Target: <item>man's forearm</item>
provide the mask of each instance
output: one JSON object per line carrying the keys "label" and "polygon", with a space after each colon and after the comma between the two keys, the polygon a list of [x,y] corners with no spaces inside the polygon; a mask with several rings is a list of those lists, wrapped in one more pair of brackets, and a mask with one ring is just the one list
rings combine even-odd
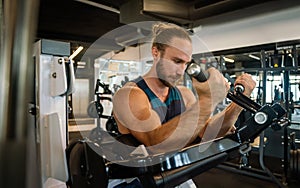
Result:
{"label": "man's forearm", "polygon": [[[211,98],[199,98],[201,99],[194,105],[199,109],[197,109],[198,111],[197,128],[194,134],[189,143],[189,144],[195,140],[199,135],[203,135],[207,125],[207,123],[206,123],[209,119],[216,106],[211,100]],[[194,124],[196,123],[194,122],[193,122]]]}
{"label": "man's forearm", "polygon": [[239,115],[243,108],[234,103],[232,103],[226,107],[223,111],[213,116],[207,121],[205,131],[203,134],[199,134],[203,141],[213,140],[211,139],[213,139],[224,136],[232,127],[236,121]]}
{"label": "man's forearm", "polygon": [[150,145],[154,145],[158,144],[163,141],[167,143],[169,141],[169,147],[179,147],[183,144],[184,146],[188,145],[192,142],[198,137],[200,132],[205,128],[205,123],[209,118],[212,112],[213,108],[209,107],[208,100],[204,106],[204,101],[199,100],[188,108],[185,112],[178,116],[177,116],[161,126],[159,128],[148,133],[150,139],[152,137]]}
{"label": "man's forearm", "polygon": [[236,122],[240,114],[243,109],[243,108],[238,105],[237,104],[232,102],[230,105],[229,105],[223,110],[225,115],[224,116],[223,123],[222,121],[222,126],[219,132],[217,137],[220,137],[225,135],[232,127]]}

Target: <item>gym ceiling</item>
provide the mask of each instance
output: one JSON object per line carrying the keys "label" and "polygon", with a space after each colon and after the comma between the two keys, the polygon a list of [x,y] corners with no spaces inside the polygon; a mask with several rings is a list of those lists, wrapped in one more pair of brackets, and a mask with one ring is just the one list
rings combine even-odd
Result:
{"label": "gym ceiling", "polygon": [[71,42],[71,48],[76,49],[79,45],[87,47],[100,37],[108,32],[125,24],[141,21],[154,20],[158,20],[176,23],[188,29],[192,29],[203,24],[215,24],[250,16],[292,7],[300,4],[300,1],[284,0],[191,0],[98,0],[41,0],[39,13],[37,33],[37,39],[43,38]]}

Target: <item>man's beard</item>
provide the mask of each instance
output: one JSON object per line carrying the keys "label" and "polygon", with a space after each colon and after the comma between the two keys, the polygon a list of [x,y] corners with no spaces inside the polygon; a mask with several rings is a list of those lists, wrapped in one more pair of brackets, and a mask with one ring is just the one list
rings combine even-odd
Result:
{"label": "man's beard", "polygon": [[173,80],[168,79],[168,77],[166,77],[166,74],[164,74],[166,70],[164,69],[163,64],[164,63],[162,59],[160,59],[157,64],[156,69],[157,74],[158,78],[165,86],[170,87],[174,87],[179,78],[176,78],[178,77],[171,79]]}

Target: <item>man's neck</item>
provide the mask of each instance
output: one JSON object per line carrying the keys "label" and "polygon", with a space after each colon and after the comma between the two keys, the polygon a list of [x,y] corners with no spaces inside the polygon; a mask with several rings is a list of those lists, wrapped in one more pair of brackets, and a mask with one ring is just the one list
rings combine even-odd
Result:
{"label": "man's neck", "polygon": [[156,77],[151,76],[147,74],[143,76],[143,78],[147,84],[150,89],[163,101],[167,98],[169,91],[169,87],[165,85]]}

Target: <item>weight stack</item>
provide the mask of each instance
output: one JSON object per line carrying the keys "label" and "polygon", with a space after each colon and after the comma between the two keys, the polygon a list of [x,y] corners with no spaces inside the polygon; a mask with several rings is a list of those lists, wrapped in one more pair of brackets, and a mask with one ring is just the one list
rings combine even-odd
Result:
{"label": "weight stack", "polygon": [[300,149],[296,149],[294,150],[290,150],[290,175],[291,179],[300,180]]}

